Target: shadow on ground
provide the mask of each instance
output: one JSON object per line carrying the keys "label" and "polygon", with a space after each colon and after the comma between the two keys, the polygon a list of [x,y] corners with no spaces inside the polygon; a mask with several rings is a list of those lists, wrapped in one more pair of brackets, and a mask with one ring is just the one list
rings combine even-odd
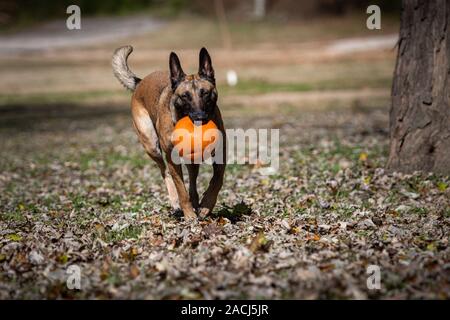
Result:
{"label": "shadow on ground", "polygon": [[[216,219],[224,218],[229,219],[231,223],[235,223],[242,220],[246,215],[251,215],[253,211],[250,206],[243,202],[241,202],[231,206],[231,207],[225,204],[220,205],[218,210],[214,210],[213,213],[208,216],[209,218]],[[171,212],[172,215],[176,220],[181,221],[184,217],[183,213],[181,209],[178,209]]]}
{"label": "shadow on ground", "polygon": [[[110,118],[119,115],[124,115],[129,113],[129,109],[123,106],[100,105],[95,107],[73,104],[56,104],[39,104],[33,105],[15,104],[0,106],[0,128],[10,131],[61,131],[85,129],[89,129],[97,126],[99,118],[106,122]],[[76,127],[67,126],[69,121],[76,121],[78,122]]]}
{"label": "shadow on ground", "polygon": [[240,202],[231,207],[224,205],[216,212],[213,212],[212,217],[215,218],[226,218],[232,222],[232,223],[236,223],[238,221],[242,220],[244,216],[252,214],[252,210],[250,206],[244,202]]}

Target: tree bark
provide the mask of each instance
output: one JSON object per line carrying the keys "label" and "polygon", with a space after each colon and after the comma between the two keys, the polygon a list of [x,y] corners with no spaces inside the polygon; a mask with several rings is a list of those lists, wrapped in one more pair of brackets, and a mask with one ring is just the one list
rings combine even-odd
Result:
{"label": "tree bark", "polygon": [[450,28],[450,0],[404,0],[402,4],[400,35],[392,92],[392,103],[390,113],[390,153],[387,165],[389,169],[407,172],[419,170],[446,174],[450,173]]}

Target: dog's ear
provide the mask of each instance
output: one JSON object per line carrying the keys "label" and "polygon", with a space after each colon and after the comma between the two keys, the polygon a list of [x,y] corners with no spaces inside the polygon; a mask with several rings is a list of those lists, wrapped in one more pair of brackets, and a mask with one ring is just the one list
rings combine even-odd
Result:
{"label": "dog's ear", "polygon": [[185,77],[185,74],[181,66],[180,61],[177,55],[173,52],[171,52],[169,60],[170,77],[172,89],[175,90],[179,83],[183,81]]}
{"label": "dog's ear", "polygon": [[206,79],[215,85],[215,81],[214,70],[212,66],[212,62],[209,54],[207,50],[203,47],[200,51],[199,56],[199,69],[198,73],[201,78],[205,78]]}

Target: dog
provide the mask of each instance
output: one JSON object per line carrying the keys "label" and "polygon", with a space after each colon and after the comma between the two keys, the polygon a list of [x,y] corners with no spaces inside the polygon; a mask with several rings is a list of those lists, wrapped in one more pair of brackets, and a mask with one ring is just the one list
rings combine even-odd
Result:
{"label": "dog", "polygon": [[155,161],[159,168],[166,185],[171,205],[175,212],[182,210],[185,219],[195,219],[198,213],[201,218],[206,217],[213,209],[223,182],[226,163],[226,156],[221,157],[223,161],[213,161],[213,176],[200,202],[197,187],[197,178],[199,171],[199,164],[186,164],[189,177],[189,194],[184,184],[182,166],[172,159],[171,155],[174,147],[171,141],[171,137],[176,121],[188,115],[193,122],[201,121],[203,124],[212,119],[223,136],[221,147],[224,156],[226,154],[225,131],[220,111],[217,105],[218,95],[211,58],[207,50],[202,48],[199,54],[199,68],[197,74],[187,75],[183,71],[178,56],[172,51],[169,57],[169,71],[156,71],[151,73],[143,79],[138,78],[129,68],[127,61],[129,56],[133,50],[133,46],[124,46],[115,50],[112,60],[113,73],[123,86],[133,92],[131,100],[131,112],[134,127],[140,142],[151,159]]}

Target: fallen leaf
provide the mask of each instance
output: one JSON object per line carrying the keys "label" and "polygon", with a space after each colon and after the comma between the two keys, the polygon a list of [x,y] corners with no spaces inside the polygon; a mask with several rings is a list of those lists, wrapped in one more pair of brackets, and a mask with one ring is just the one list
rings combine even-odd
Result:
{"label": "fallen leaf", "polygon": [[67,254],[63,254],[58,257],[58,261],[63,264],[66,264],[68,260],[68,258]]}
{"label": "fallen leaf", "polygon": [[292,227],[289,231],[290,234],[298,234],[300,232],[300,228],[296,227]]}
{"label": "fallen leaf", "polygon": [[360,153],[359,157],[359,161],[363,162],[367,161],[368,157],[367,153],[363,152],[361,153]]}
{"label": "fallen leaf", "polygon": [[447,184],[443,182],[438,182],[437,185],[438,189],[442,192],[446,191],[448,187],[448,184]]}
{"label": "fallen leaf", "polygon": [[262,250],[267,251],[269,248],[272,242],[268,240],[265,236],[263,231],[260,231],[252,240],[248,248],[249,248],[250,251],[254,253],[259,250]]}
{"label": "fallen leaf", "polygon": [[6,236],[6,238],[12,241],[13,241],[17,242],[22,240],[22,237],[20,235],[16,234],[10,234]]}
{"label": "fallen leaf", "polygon": [[133,265],[135,264],[131,265],[130,270],[130,276],[134,279],[138,277],[140,273],[140,272],[139,268],[135,265]]}

